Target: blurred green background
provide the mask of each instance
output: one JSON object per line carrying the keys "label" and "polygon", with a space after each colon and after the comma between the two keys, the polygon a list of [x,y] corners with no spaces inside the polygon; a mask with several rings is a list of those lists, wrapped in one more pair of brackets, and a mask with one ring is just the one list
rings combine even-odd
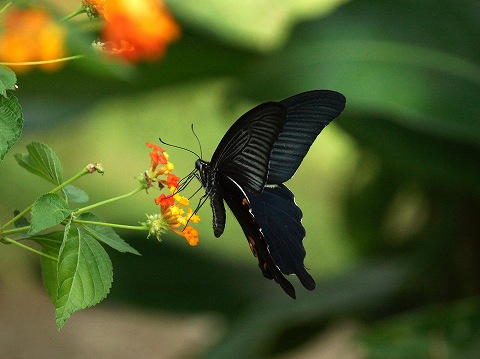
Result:
{"label": "blurred green background", "polygon": [[[378,1],[298,0],[191,1],[169,0],[168,4],[182,27],[182,36],[159,62],[120,72],[87,60],[70,63],[55,74],[33,71],[19,77],[17,94],[25,113],[24,135],[0,166],[1,219],[9,218],[14,208],[22,209],[51,187],[16,166],[12,153],[25,151],[25,145],[34,140],[46,142],[58,153],[66,173],[74,174],[87,163],[101,161],[106,169],[105,176],[90,176],[77,183],[97,201],[133,190],[136,176],[150,165],[145,141],[156,142],[160,135],[165,141],[197,151],[199,147],[189,128],[193,122],[207,161],[228,127],[246,110],[265,100],[279,100],[310,89],[331,89],[343,93],[347,99],[346,111],[322,132],[289,185],[304,213],[306,265],[318,283],[315,292],[304,291],[292,277],[297,290],[297,301],[290,300],[276,284],[263,278],[236,221],[228,213],[226,233],[217,240],[212,235],[210,206],[201,209],[200,244],[194,248],[178,237],[168,237],[161,243],[127,232],[120,234],[141,253],[142,257],[113,253],[114,281],[110,296],[99,306],[75,314],[60,333],[55,328],[53,308],[40,287],[38,258],[3,245],[0,264],[0,356],[14,358],[100,357],[107,358],[309,358],[480,358],[480,2],[473,0]],[[155,209],[152,195],[140,194],[118,205],[103,208],[95,213],[110,222],[135,224]],[[168,148],[177,175],[182,176],[193,170],[195,157],[183,151]],[[66,14],[78,8],[78,1],[63,1],[57,3]]]}

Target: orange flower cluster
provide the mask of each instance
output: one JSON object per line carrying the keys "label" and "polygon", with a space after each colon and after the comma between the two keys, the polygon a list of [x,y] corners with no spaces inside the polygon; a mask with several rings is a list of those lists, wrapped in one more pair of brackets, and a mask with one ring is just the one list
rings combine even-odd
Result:
{"label": "orange flower cluster", "polygon": [[[162,194],[155,199],[155,203],[160,206],[160,214],[148,217],[147,225],[150,227],[150,233],[155,235],[160,239],[160,235],[169,230],[185,238],[190,245],[194,246],[198,244],[198,231],[191,226],[187,226],[187,222],[197,223],[200,221],[200,217],[192,212],[194,211],[189,207],[186,213],[182,207],[188,207],[189,203],[188,199],[178,194],[178,186],[179,178],[170,172],[174,169],[173,164],[168,161],[169,156],[160,146],[147,142],[146,146],[152,149],[150,153],[151,163],[150,169],[146,174],[151,187],[156,181],[162,189],[166,184],[170,191],[169,195]],[[183,231],[177,228],[184,226]],[[166,175],[166,179],[159,178]]]}
{"label": "orange flower cluster", "polygon": [[[0,39],[0,58],[2,62],[11,63],[22,63],[52,60],[58,59],[64,57],[65,53],[64,45],[66,34],[66,29],[56,22],[54,20],[47,11],[40,9],[30,9],[26,10],[14,9],[5,13],[2,27],[3,29]],[[59,68],[62,64],[61,62],[40,63],[40,66],[46,70],[54,70]],[[28,66],[17,66],[11,65],[18,71],[24,71],[28,69]]]}
{"label": "orange flower cluster", "polygon": [[[187,226],[187,222],[198,223],[200,219],[199,215],[193,214],[192,208],[188,208],[186,215],[184,210],[180,207],[189,205],[188,199],[177,194],[170,198],[174,199],[177,203],[169,204],[168,201],[160,201],[161,215],[171,231],[172,231],[178,235],[183,236],[192,247],[198,244],[198,231],[191,226]],[[177,229],[181,226],[186,226],[182,231]],[[174,193],[176,190],[173,186],[170,191]]]}
{"label": "orange flower cluster", "polygon": [[112,54],[131,62],[136,62],[140,60],[155,60],[163,55],[168,44],[176,40],[180,34],[180,29],[162,2],[158,0],[83,0],[88,13],[102,17],[105,21],[102,33],[103,49]]}
{"label": "orange flower cluster", "polygon": [[[142,60],[156,60],[164,54],[166,47],[180,36],[180,29],[161,0],[82,0],[82,9],[64,18],[64,20],[85,12],[92,17],[99,17],[103,18],[102,42],[94,43],[95,47],[107,53],[133,63]],[[21,9],[14,8],[2,14],[0,41],[0,61],[13,67],[18,71],[25,71],[30,65],[37,64],[46,70],[57,70],[66,60],[65,42],[67,35],[66,27],[62,26],[61,22],[56,22],[46,10],[37,8]]]}

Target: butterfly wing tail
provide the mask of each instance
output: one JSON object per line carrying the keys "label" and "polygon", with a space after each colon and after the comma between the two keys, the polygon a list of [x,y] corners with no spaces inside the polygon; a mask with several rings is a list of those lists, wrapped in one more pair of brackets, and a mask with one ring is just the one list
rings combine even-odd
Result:
{"label": "butterfly wing tail", "polygon": [[316,285],[315,281],[314,280],[311,275],[307,272],[305,268],[299,268],[299,269],[295,271],[295,273],[303,286],[308,290],[311,291],[315,289]]}
{"label": "butterfly wing tail", "polygon": [[291,298],[296,299],[296,295],[295,290],[293,286],[282,274],[277,268],[276,270],[277,274],[274,278],[274,279],[281,287]]}
{"label": "butterfly wing tail", "polygon": [[[252,222],[251,226],[242,226],[246,235],[252,252],[258,260],[260,268],[265,278],[274,279],[288,295],[294,299],[297,297],[293,286],[284,276],[274,263],[269,252],[265,241],[256,222]],[[249,234],[255,232],[258,236],[253,236]],[[258,227],[258,229],[254,228]]]}

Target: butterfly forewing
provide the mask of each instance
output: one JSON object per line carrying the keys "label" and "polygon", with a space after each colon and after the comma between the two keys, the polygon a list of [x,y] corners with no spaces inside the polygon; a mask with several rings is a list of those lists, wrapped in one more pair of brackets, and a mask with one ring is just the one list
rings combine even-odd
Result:
{"label": "butterfly forewing", "polygon": [[213,156],[210,165],[215,177],[216,172],[220,172],[234,179],[243,190],[250,193],[258,193],[262,191],[266,181],[270,156],[274,144],[284,127],[286,121],[287,115],[285,107],[277,103],[272,102],[259,105],[242,116],[227,132],[221,141]]}
{"label": "butterfly forewing", "polygon": [[267,183],[274,184],[279,184],[285,182],[291,178],[298,168],[313,142],[321,131],[327,125],[342,112],[345,106],[345,97],[339,93],[333,91],[323,90],[318,90],[301,93],[279,102],[287,108],[287,121],[272,150],[269,165],[269,171]]}

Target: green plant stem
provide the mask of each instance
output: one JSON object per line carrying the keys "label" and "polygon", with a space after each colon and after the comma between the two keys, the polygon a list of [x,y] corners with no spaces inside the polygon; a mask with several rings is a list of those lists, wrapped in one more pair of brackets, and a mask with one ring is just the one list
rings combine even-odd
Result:
{"label": "green plant stem", "polygon": [[76,16],[81,14],[86,13],[84,6],[81,6],[79,9],[72,13],[66,16],[59,21],[66,21]]}
{"label": "green plant stem", "polygon": [[0,64],[7,66],[26,66],[37,65],[53,63],[62,62],[83,58],[86,55],[74,55],[72,56],[49,60],[37,61],[17,62],[0,62]]}
{"label": "green plant stem", "polygon": [[134,195],[135,194],[145,189],[145,186],[142,184],[132,191],[126,194],[112,198],[93,204],[92,205],[81,208],[73,212],[74,215],[77,215],[81,213],[89,211],[94,208],[104,205],[112,203],[116,201],[124,199]]}
{"label": "green plant stem", "polygon": [[30,226],[25,226],[23,227],[17,228],[9,230],[2,232],[2,235],[9,235],[16,234],[24,232],[26,232],[32,227]]}
{"label": "green plant stem", "polygon": [[23,244],[10,238],[6,237],[2,237],[2,241],[3,240],[9,243],[14,244],[29,251],[42,256],[44,257],[58,262],[58,259],[54,257],[49,255],[30,247]]}
{"label": "green plant stem", "polygon": [[139,225],[140,226],[125,225],[110,223],[103,222],[89,221],[74,219],[73,222],[76,223],[83,224],[98,225],[122,229],[135,230],[148,230],[148,227]]}
{"label": "green plant stem", "polygon": [[49,193],[55,193],[59,191],[68,185],[72,183],[83,176],[92,173],[88,171],[87,168],[83,168],[82,170],[69,179],[65,181],[58,186],[51,190]]}
{"label": "green plant stem", "polygon": [[0,9],[0,14],[4,12],[11,4],[12,6],[12,2],[8,2],[5,6],[2,6],[4,7]]}
{"label": "green plant stem", "polygon": [[[51,190],[49,193],[55,193],[59,191],[66,186],[70,184],[79,178],[85,175],[90,173],[85,167],[84,169],[66,181],[62,183],[58,186]],[[7,228],[11,225],[16,221],[22,217],[32,208],[33,204],[31,204],[17,215],[14,217],[9,221],[2,226],[0,228],[0,232],[1,232],[6,228]]]}

